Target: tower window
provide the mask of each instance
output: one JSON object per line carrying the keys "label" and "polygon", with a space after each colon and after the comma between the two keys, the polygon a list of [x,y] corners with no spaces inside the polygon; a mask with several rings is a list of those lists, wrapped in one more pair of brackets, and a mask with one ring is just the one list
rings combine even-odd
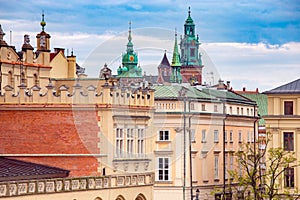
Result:
{"label": "tower window", "polygon": [[191,48],[190,51],[190,56],[193,57],[195,56],[195,48]]}

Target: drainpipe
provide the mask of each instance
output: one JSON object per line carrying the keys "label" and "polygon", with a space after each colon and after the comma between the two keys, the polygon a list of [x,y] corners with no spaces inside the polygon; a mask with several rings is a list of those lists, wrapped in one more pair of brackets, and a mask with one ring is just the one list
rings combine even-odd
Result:
{"label": "drainpipe", "polygon": [[224,115],[223,122],[223,199],[226,199],[226,181],[225,183],[226,175],[225,158],[225,147],[226,143],[225,143],[226,127],[226,120],[228,116],[226,113],[225,106],[225,101],[223,101],[223,117]]}
{"label": "drainpipe", "polygon": [[[193,199],[193,187],[192,172],[192,150],[191,135],[191,118],[192,116],[189,116],[189,129],[188,128],[189,132],[189,155],[190,163],[189,161],[190,169],[190,191],[191,199]],[[190,115],[190,107],[191,101],[188,101],[189,109],[189,115]]]}
{"label": "drainpipe", "polygon": [[184,176],[183,180],[184,178],[183,182],[184,180],[183,185],[183,200],[185,200],[185,196],[186,184],[186,97],[183,98],[184,102],[184,114],[183,112],[184,122],[183,132],[184,138],[184,156],[183,154],[184,158],[183,158],[184,160]]}

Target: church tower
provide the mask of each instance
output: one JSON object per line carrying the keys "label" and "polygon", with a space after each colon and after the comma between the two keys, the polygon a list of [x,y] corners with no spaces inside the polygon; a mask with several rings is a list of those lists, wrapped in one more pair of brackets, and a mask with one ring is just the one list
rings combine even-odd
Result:
{"label": "church tower", "polygon": [[134,52],[131,34],[131,22],[129,23],[128,40],[126,52],[122,56],[122,67],[120,66],[117,71],[118,73],[117,77],[122,78],[131,78],[142,77],[142,70],[138,64],[138,57],[136,53]]}
{"label": "church tower", "polygon": [[180,72],[181,68],[180,57],[178,50],[177,38],[177,34],[175,31],[175,40],[173,54],[172,59],[172,63],[171,65],[172,71],[170,79],[171,84],[172,83],[181,83],[182,81],[182,77]]}
{"label": "church tower", "polygon": [[185,22],[184,27],[184,35],[181,39],[180,43],[181,55],[181,69],[182,81],[185,83],[189,82],[193,85],[201,84],[202,82],[202,69],[203,67],[200,53],[199,52],[199,46],[200,44],[198,34],[196,37],[195,32],[195,25],[193,20],[191,17],[191,13],[190,8],[189,6],[188,16]]}
{"label": "church tower", "polygon": [[42,22],[41,20],[40,25],[42,26],[42,30],[39,34],[38,33],[36,37],[37,39],[37,50],[41,52],[50,52],[50,35],[47,33],[46,33],[44,29],[45,29],[46,23],[44,19],[44,12],[42,15]]}

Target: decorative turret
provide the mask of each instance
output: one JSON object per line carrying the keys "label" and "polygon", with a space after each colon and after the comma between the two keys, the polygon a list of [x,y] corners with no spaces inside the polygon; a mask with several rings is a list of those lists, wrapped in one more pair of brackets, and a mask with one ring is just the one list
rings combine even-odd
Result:
{"label": "decorative turret", "polygon": [[177,33],[175,30],[175,37],[174,48],[173,52],[171,68],[172,68],[172,73],[170,78],[170,82],[175,83],[180,83],[182,82],[182,78],[180,72],[181,65],[180,60],[180,56],[178,50],[177,37]]}
{"label": "decorative turret", "polygon": [[131,77],[129,78],[136,77],[142,77],[142,72],[141,74],[142,69],[136,65],[138,65],[138,59],[137,55],[134,51],[133,46],[131,32],[131,22],[129,22],[128,41],[127,46],[126,53],[122,55],[122,67],[119,67],[118,69],[118,73],[117,77],[123,77],[121,78]]}
{"label": "decorative turret", "polygon": [[191,11],[190,12],[190,8],[189,6],[188,17],[185,22],[184,29],[184,34],[187,35],[191,36],[195,36],[195,25],[193,21],[193,20],[190,15]]}
{"label": "decorative turret", "polygon": [[170,78],[172,71],[172,69],[169,62],[166,54],[166,50],[165,49],[164,55],[161,61],[161,62],[158,67],[158,77],[157,82],[160,84],[168,83],[170,82]]}
{"label": "decorative turret", "polygon": [[188,82],[194,84],[201,84],[202,80],[202,69],[203,67],[200,53],[199,52],[199,46],[200,44],[198,34],[196,37],[195,32],[195,25],[193,20],[191,16],[191,12],[190,7],[189,7],[187,20],[185,20],[184,29],[184,35],[181,39],[180,43],[181,55],[181,65],[182,63],[181,72],[183,82]]}
{"label": "decorative turret", "polygon": [[1,23],[0,26],[0,47],[4,46],[8,46],[6,42],[4,40],[4,36],[5,34],[3,30],[2,31]]}
{"label": "decorative turret", "polygon": [[46,34],[45,29],[46,23],[44,17],[44,11],[42,14],[42,22],[41,20],[40,24],[42,28],[42,30],[39,34],[38,33],[36,37],[37,39],[37,50],[39,51],[43,51],[50,52],[50,40],[51,36],[47,33]]}

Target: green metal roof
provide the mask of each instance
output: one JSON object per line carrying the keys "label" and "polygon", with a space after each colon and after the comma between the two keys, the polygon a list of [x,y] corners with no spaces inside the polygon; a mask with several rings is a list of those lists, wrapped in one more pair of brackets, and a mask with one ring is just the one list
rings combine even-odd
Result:
{"label": "green metal roof", "polygon": [[208,94],[202,92],[196,88],[189,86],[191,87],[185,87],[178,85],[174,85],[168,86],[164,85],[160,85],[158,86],[154,86],[153,88],[155,91],[155,99],[178,99],[180,91],[183,89],[185,89],[187,90],[186,97],[188,98],[197,99],[210,100],[217,101],[217,99],[215,97]]}
{"label": "green metal roof", "polygon": [[214,96],[223,100],[226,100],[228,102],[232,101],[241,103],[252,104],[253,104],[254,106],[255,102],[251,101],[248,99],[232,91],[224,90],[209,89],[205,88],[206,89],[202,89],[203,92],[210,95]]}
{"label": "green metal roof", "polygon": [[[267,115],[268,113],[268,102],[267,95],[258,93],[253,94],[249,93],[244,93],[246,94],[240,94],[243,96],[252,100],[256,102],[258,106],[258,114],[261,116]],[[262,117],[259,121],[259,125],[265,125],[265,121]]]}

